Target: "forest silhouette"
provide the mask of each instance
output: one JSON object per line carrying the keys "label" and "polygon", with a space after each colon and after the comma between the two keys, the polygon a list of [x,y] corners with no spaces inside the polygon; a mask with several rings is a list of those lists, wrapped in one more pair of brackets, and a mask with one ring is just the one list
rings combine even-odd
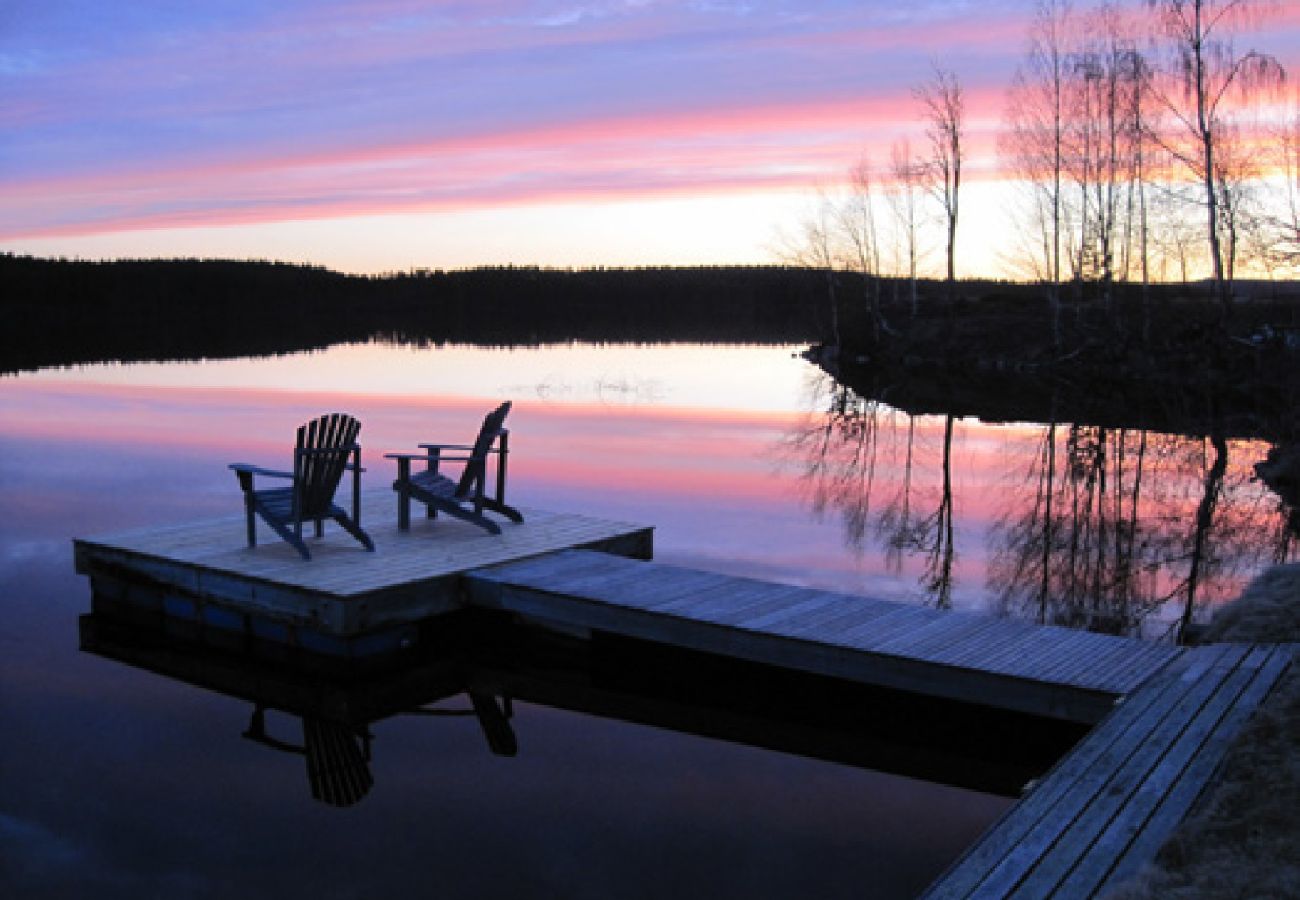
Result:
{"label": "forest silhouette", "polygon": [[815,340],[824,330],[818,320],[825,315],[821,274],[789,267],[727,267],[564,270],[520,267],[484,268],[459,271],[420,271],[371,277],[346,275],[320,267],[280,263],[206,260],[72,261],[3,255],[0,260],[5,328],[0,334],[0,369],[12,372],[44,366],[93,362],[184,359],[284,353],[372,339],[419,344],[467,343],[494,346],[532,345],[573,341],[606,342],[708,341],[754,343],[789,343]]}

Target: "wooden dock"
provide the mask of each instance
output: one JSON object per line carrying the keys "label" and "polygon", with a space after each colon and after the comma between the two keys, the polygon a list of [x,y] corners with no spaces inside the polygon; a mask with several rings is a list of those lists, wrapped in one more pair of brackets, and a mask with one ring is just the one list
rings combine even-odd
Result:
{"label": "wooden dock", "polygon": [[1093,724],[1109,713],[1117,698],[1126,695],[1181,653],[1178,648],[1129,639],[784,585],[580,551],[567,551],[468,573],[464,581],[471,605],[506,610],[566,627],[599,630],[858,682]]}
{"label": "wooden dock", "polygon": [[1153,856],[1206,788],[1236,734],[1266,697],[1293,659],[1297,645],[1260,646],[1212,645],[1190,650],[1135,691],[1050,772],[929,889],[926,898],[1072,898],[1102,895],[1128,878]]}
{"label": "wooden dock", "polygon": [[934,609],[651,563],[652,528],[529,509],[525,524],[504,523],[500,537],[455,520],[416,520],[409,531],[397,530],[391,493],[367,495],[362,514],[378,548],[370,554],[344,534],[313,541],[311,562],[276,540],[251,549],[243,545],[243,516],[75,541],[76,569],[90,576],[97,597],[150,607],[147,614],[347,657],[404,646],[421,622],[471,606],[566,632],[603,632],[825,677],[1087,724],[1101,723],[931,888],[930,897],[1089,897],[1114,885],[1147,861],[1207,786],[1232,739],[1291,663],[1295,648],[1226,645],[1187,649],[1022,622]]}
{"label": "wooden dock", "polygon": [[499,537],[449,517],[414,519],[408,532],[396,528],[394,493],[376,490],[363,496],[362,521],[377,545],[371,554],[340,529],[328,530],[323,540],[309,539],[314,558],[308,562],[263,526],[257,547],[245,546],[243,514],[171,526],[150,528],[74,541],[76,571],[103,580],[144,581],[174,592],[167,597],[173,615],[202,619],[216,626],[238,625],[238,619],[273,640],[290,631],[326,638],[349,639],[388,627],[420,621],[461,607],[460,575],[470,569],[576,547],[648,558],[653,551],[653,528],[571,514],[527,510],[525,524],[503,521]]}

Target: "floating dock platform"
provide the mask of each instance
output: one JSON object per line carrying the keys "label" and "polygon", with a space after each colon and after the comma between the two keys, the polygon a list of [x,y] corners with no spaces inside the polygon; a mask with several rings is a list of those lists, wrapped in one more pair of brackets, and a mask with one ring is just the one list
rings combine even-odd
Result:
{"label": "floating dock platform", "polygon": [[350,656],[379,653],[410,641],[419,622],[462,608],[461,575],[470,570],[574,547],[649,559],[653,552],[653,528],[565,513],[525,510],[525,524],[503,521],[499,537],[451,517],[413,518],[409,531],[397,529],[392,491],[363,493],[361,521],[377,546],[372,553],[330,523],[323,539],[307,539],[314,558],[305,561],[258,520],[259,545],[246,547],[243,514],[182,524],[140,529],[74,541],[75,570],[90,577],[97,592],[118,599],[131,599],[175,618],[328,654]]}

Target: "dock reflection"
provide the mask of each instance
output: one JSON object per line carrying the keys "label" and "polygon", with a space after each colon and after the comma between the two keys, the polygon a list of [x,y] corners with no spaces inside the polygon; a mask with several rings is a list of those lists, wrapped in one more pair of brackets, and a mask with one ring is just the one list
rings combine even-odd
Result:
{"label": "dock reflection", "polygon": [[323,804],[344,808],[361,802],[374,785],[375,724],[400,715],[430,721],[475,720],[487,752],[506,759],[527,753],[527,735],[516,734],[515,705],[529,704],[657,728],[1008,797],[1045,772],[1086,731],[1082,726],[874,688],[598,633],[580,637],[560,634],[479,610],[460,611],[431,624],[414,651],[386,659],[347,663],[150,614],[97,591],[90,612],[80,618],[80,646],[84,652],[249,703],[252,710],[237,734],[268,749],[303,756],[311,796]]}

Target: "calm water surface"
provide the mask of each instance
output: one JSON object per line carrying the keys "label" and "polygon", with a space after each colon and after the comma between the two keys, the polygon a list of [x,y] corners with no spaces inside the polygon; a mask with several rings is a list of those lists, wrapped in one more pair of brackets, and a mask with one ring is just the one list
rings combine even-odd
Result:
{"label": "calm water surface", "polygon": [[[78,650],[78,617],[89,610],[89,587],[72,570],[70,537],[238,511],[241,497],[226,464],[237,459],[282,467],[295,425],[326,410],[358,415],[372,487],[392,478],[382,454],[426,441],[468,441],[491,403],[512,399],[511,502],[655,525],[658,560],[871,595],[1053,620],[1122,621],[1156,637],[1185,616],[1190,581],[1197,619],[1267,561],[1292,552],[1273,497],[1249,476],[1264,447],[1231,441],[1226,458],[1206,441],[1159,435],[909,417],[844,392],[788,349],[681,347],[416,350],[368,345],[274,359],[77,368],[0,378],[0,582],[6,613],[0,628],[0,885],[8,896],[357,896],[760,897],[910,896],[927,883],[1007,805],[989,795],[527,703],[515,704],[516,758],[492,756],[472,718],[394,717],[374,725],[374,787],[360,804],[340,810],[311,800],[301,757],[243,739],[249,704]],[[271,728],[294,740],[296,722],[269,716]]]}

